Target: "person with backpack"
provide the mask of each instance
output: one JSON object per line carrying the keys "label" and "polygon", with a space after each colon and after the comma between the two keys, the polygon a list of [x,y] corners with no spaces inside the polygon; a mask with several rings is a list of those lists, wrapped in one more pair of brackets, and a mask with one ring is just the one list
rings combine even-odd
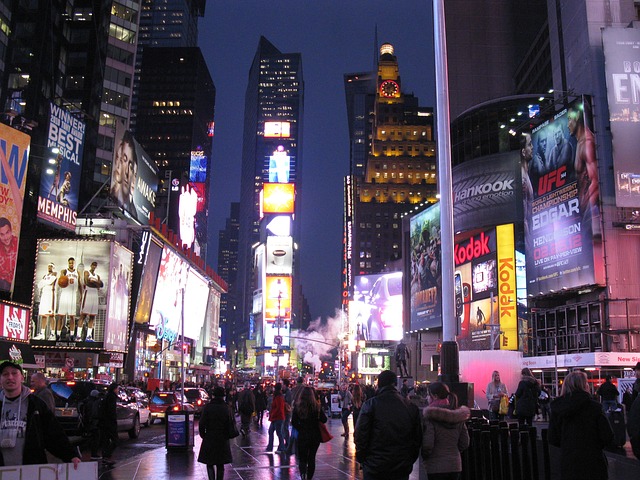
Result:
{"label": "person with backpack", "polygon": [[89,445],[91,453],[91,460],[99,460],[103,458],[99,453],[101,442],[101,437],[99,425],[101,416],[102,406],[102,398],[100,395],[99,391],[94,389],[90,393],[82,408],[82,421],[84,429],[84,435],[89,438]]}
{"label": "person with backpack", "polygon": [[255,410],[256,404],[255,397],[248,381],[244,386],[243,390],[238,393],[238,409],[240,414],[241,426],[240,431],[243,437],[247,436],[250,430],[251,419]]}

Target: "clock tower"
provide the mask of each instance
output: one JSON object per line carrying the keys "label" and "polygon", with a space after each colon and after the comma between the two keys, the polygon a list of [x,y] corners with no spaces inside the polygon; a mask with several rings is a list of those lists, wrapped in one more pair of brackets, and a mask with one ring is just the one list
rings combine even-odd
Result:
{"label": "clock tower", "polygon": [[378,63],[378,98],[383,101],[385,100],[392,101],[401,97],[401,86],[397,59],[394,53],[393,45],[386,43],[380,47],[380,55]]}

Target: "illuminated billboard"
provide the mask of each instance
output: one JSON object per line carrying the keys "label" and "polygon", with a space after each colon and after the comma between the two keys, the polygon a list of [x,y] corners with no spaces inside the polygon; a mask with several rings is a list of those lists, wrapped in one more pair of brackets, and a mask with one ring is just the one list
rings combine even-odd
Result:
{"label": "illuminated billboard", "polygon": [[263,213],[288,214],[294,213],[295,199],[295,184],[269,183],[265,183],[263,186],[262,211]]}
{"label": "illuminated billboard", "polygon": [[452,171],[453,205],[453,214],[455,231],[462,232],[477,228],[482,228],[494,225],[497,217],[503,222],[514,222],[518,220],[517,213],[518,186],[516,178],[519,167],[519,159],[517,151],[504,154],[489,155],[455,166]]}
{"label": "illuminated billboard", "polygon": [[442,326],[442,290],[440,206],[438,203],[411,217],[410,222],[410,261],[411,283],[410,318],[411,330],[418,330]]}
{"label": "illuminated billboard", "polygon": [[[151,315],[150,325],[155,331],[157,338],[173,342],[180,333],[184,299],[183,292],[186,285],[188,265],[175,251],[165,245],[163,249],[157,279]],[[185,302],[185,317],[187,306]]]}
{"label": "illuminated billboard", "polygon": [[269,236],[267,237],[266,250],[267,254],[266,259],[266,273],[276,275],[291,275],[293,264],[293,237],[287,237]]}
{"label": "illuminated billboard", "polygon": [[28,165],[30,137],[24,133],[0,123],[0,158],[1,168],[0,185],[2,189],[0,196],[0,254],[0,290],[12,292],[15,273],[21,229],[22,212]]}
{"label": "illuminated billboard", "polygon": [[264,138],[290,138],[290,122],[286,122],[266,121],[264,124]]}
{"label": "illuminated billboard", "polygon": [[602,31],[609,116],[612,139],[616,206],[636,208],[640,207],[640,166],[637,160],[637,155],[640,148],[640,30],[636,28],[606,28]]}
{"label": "illuminated billboard", "polygon": [[193,269],[189,269],[188,274],[185,293],[185,312],[184,333],[185,337],[198,340],[204,323],[207,312],[207,306],[209,298],[209,285],[208,281]]}
{"label": "illuminated billboard", "polygon": [[177,252],[165,245],[163,249],[158,274],[151,314],[150,325],[155,331],[157,339],[164,339],[170,342],[174,341],[181,333],[183,326],[181,322],[184,314],[184,334],[186,338],[198,339],[205,318],[209,293],[209,286],[207,281],[194,270],[190,266]]}
{"label": "illuminated billboard", "polygon": [[161,258],[163,246],[152,236],[150,232],[143,232],[140,250],[136,256],[135,261],[138,266],[142,267],[142,272],[134,318],[135,322],[141,324],[145,324],[149,323],[153,299],[157,280],[157,276]]}
{"label": "illuminated billboard", "polygon": [[38,241],[36,264],[34,275],[33,318],[36,324],[35,335],[32,339],[33,345],[78,348],[105,348],[107,337],[111,349],[121,350],[127,346],[121,343],[126,334],[131,282],[132,252],[114,242],[89,240],[65,240],[43,239]]}
{"label": "illuminated billboard", "polygon": [[[127,341],[129,310],[131,294],[130,293],[132,277],[132,265],[133,257],[132,252],[119,244],[114,242],[111,247],[111,259],[110,264],[111,270],[109,290],[108,313],[108,322],[106,323],[104,335],[104,349],[112,351],[126,351],[127,347]],[[83,298],[83,305],[81,309],[84,308],[84,302],[87,298]],[[85,286],[86,291],[88,286]]]}
{"label": "illuminated billboard", "polygon": [[274,322],[278,317],[287,322],[291,320],[291,304],[292,278],[288,276],[272,276],[266,278],[266,283],[263,296],[264,300],[264,312],[263,319],[268,322]]}
{"label": "illuminated billboard", "polygon": [[517,331],[517,295],[516,291],[517,281],[514,232],[513,223],[482,231],[457,241],[454,246],[456,294],[456,313],[459,325],[457,335],[460,348],[466,350],[479,350],[491,348],[490,341],[494,341],[494,348],[516,350],[518,346]]}
{"label": "illuminated billboard", "polygon": [[116,126],[116,142],[114,147],[110,188],[110,195],[114,202],[132,218],[145,225],[149,223],[150,213],[155,210],[158,184],[158,169],[154,162],[133,137],[131,133],[125,129],[122,123],[118,122]]}
{"label": "illuminated billboard", "polygon": [[291,216],[287,215],[277,215],[272,218],[266,225],[266,230],[269,235],[273,235],[287,237],[291,235]]}
{"label": "illuminated billboard", "polygon": [[538,126],[530,133],[523,134],[522,162],[528,164],[528,169],[523,169],[523,195],[524,222],[528,285],[528,294],[535,296],[565,289],[603,283],[604,277],[598,169],[593,131],[590,98],[585,96]]}
{"label": "illuminated billboard", "polygon": [[69,111],[51,103],[47,147],[51,153],[57,152],[50,158],[45,154],[40,182],[40,188],[37,207],[37,217],[44,222],[68,230],[75,231],[77,213],[85,130],[85,124]]}
{"label": "illuminated billboard", "polygon": [[204,151],[200,150],[191,151],[189,175],[189,181],[192,182],[204,183],[206,180],[208,165],[208,159]]}
{"label": "illuminated billboard", "polygon": [[288,154],[284,146],[280,145],[268,156],[268,182],[275,183],[289,183],[291,171],[291,158]]}
{"label": "illuminated billboard", "polygon": [[0,335],[4,340],[27,342],[29,339],[29,332],[31,327],[30,318],[30,309],[12,303],[0,302]]}
{"label": "illuminated billboard", "polygon": [[349,302],[349,324],[356,340],[385,341],[398,341],[402,339],[404,331],[403,320],[402,271],[382,274],[357,276],[354,280],[354,301]]}

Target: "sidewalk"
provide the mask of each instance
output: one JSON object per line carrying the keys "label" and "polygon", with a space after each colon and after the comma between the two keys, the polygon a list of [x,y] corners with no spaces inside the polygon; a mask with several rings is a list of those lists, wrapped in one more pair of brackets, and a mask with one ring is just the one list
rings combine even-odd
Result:
{"label": "sidewalk", "polygon": [[[138,455],[118,461],[112,469],[99,468],[99,480],[157,480],[168,478],[175,480],[208,480],[205,464],[197,463],[197,457],[201,443],[200,436],[196,433],[194,450],[180,451],[169,451],[162,445]],[[251,434],[246,438],[240,436],[232,440],[233,464],[225,466],[225,480],[295,480],[300,479],[296,463],[296,457],[266,452],[268,425],[267,420],[264,427],[257,427],[253,423]],[[352,436],[347,439],[341,437],[342,427],[339,419],[329,419],[328,426],[334,437],[330,442],[321,445],[318,452],[315,478],[326,480],[362,479],[362,474],[355,459],[355,449]],[[640,463],[631,452],[629,442],[624,449],[614,452],[607,452],[610,480],[624,480],[640,478]],[[414,467],[410,480],[426,480],[419,460]],[[555,459],[552,452],[552,479],[556,479],[560,469],[553,468]],[[535,422],[539,432],[548,426],[542,422]],[[274,449],[278,446],[276,437]]]}

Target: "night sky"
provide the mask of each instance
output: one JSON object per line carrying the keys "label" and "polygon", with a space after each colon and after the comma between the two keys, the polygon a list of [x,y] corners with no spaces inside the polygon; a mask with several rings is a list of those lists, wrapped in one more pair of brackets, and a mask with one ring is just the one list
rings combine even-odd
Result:
{"label": "night sky", "polygon": [[[343,178],[349,170],[349,149],[343,74],[373,70],[380,43],[393,43],[399,64],[403,93],[415,93],[423,106],[435,106],[435,84],[433,70],[432,5],[430,1],[400,0],[208,0],[205,17],[199,20],[199,43],[216,86],[215,129],[213,156],[212,196],[209,213],[209,247],[214,254],[208,257],[217,269],[218,231],[224,228],[231,201],[239,201],[244,101],[249,69],[258,46],[259,39],[262,34],[283,53],[301,53],[305,86],[303,160],[304,189],[297,194],[302,207],[302,238],[298,240],[303,291],[308,300],[313,318],[331,316],[340,305],[340,263],[342,244]],[[378,33],[378,46],[374,45],[376,25]]]}

